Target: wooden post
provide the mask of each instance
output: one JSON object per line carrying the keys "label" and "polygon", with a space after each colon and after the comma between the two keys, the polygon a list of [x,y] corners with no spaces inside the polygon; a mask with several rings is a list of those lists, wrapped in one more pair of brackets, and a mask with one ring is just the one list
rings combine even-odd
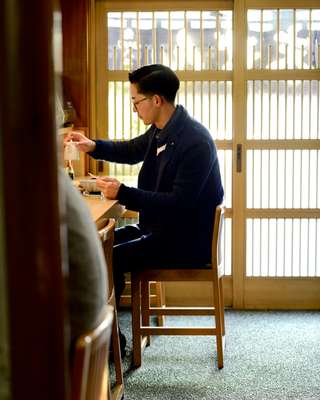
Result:
{"label": "wooden post", "polygon": [[52,43],[53,21],[53,0],[2,0],[0,7],[0,33],[1,37],[0,56],[0,170],[2,185],[3,225],[3,241],[5,270],[7,276],[8,310],[11,380],[11,399],[31,398],[35,400],[66,399],[65,376],[66,366],[64,330],[64,288],[62,274],[62,263],[60,249],[60,219],[58,201],[56,134],[54,124],[54,80]]}

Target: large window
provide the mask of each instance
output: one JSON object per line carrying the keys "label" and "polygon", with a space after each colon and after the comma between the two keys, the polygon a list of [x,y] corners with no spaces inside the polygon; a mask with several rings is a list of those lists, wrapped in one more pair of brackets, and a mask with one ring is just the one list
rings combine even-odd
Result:
{"label": "large window", "polygon": [[254,10],[250,9],[247,14],[248,20],[248,40],[247,65],[249,69],[269,69],[273,70],[284,69],[315,69],[319,68],[320,62],[319,54],[320,38],[320,9],[268,9]]}

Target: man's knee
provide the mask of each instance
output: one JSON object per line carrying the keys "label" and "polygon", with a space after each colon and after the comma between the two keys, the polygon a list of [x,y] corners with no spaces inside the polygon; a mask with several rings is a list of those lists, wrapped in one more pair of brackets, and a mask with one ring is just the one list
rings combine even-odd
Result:
{"label": "man's knee", "polygon": [[140,237],[141,233],[139,227],[136,225],[126,225],[124,226],[116,229],[115,232],[114,241],[114,245],[118,245]]}

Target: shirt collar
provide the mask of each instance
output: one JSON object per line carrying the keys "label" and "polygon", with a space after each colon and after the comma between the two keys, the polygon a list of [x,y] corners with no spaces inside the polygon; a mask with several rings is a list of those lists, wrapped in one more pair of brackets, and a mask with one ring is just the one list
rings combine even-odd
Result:
{"label": "shirt collar", "polygon": [[177,105],[173,114],[163,129],[159,129],[155,127],[155,136],[157,141],[157,145],[158,147],[163,145],[167,142],[170,135],[175,132],[175,130],[179,127],[177,126],[181,117],[185,112],[183,106],[179,105]]}

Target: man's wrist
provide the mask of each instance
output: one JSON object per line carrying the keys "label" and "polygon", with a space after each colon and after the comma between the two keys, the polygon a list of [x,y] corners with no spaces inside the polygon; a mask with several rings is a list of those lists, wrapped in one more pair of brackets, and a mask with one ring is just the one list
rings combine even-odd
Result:
{"label": "man's wrist", "polygon": [[93,140],[91,140],[90,147],[88,152],[93,152],[96,148],[96,142]]}

